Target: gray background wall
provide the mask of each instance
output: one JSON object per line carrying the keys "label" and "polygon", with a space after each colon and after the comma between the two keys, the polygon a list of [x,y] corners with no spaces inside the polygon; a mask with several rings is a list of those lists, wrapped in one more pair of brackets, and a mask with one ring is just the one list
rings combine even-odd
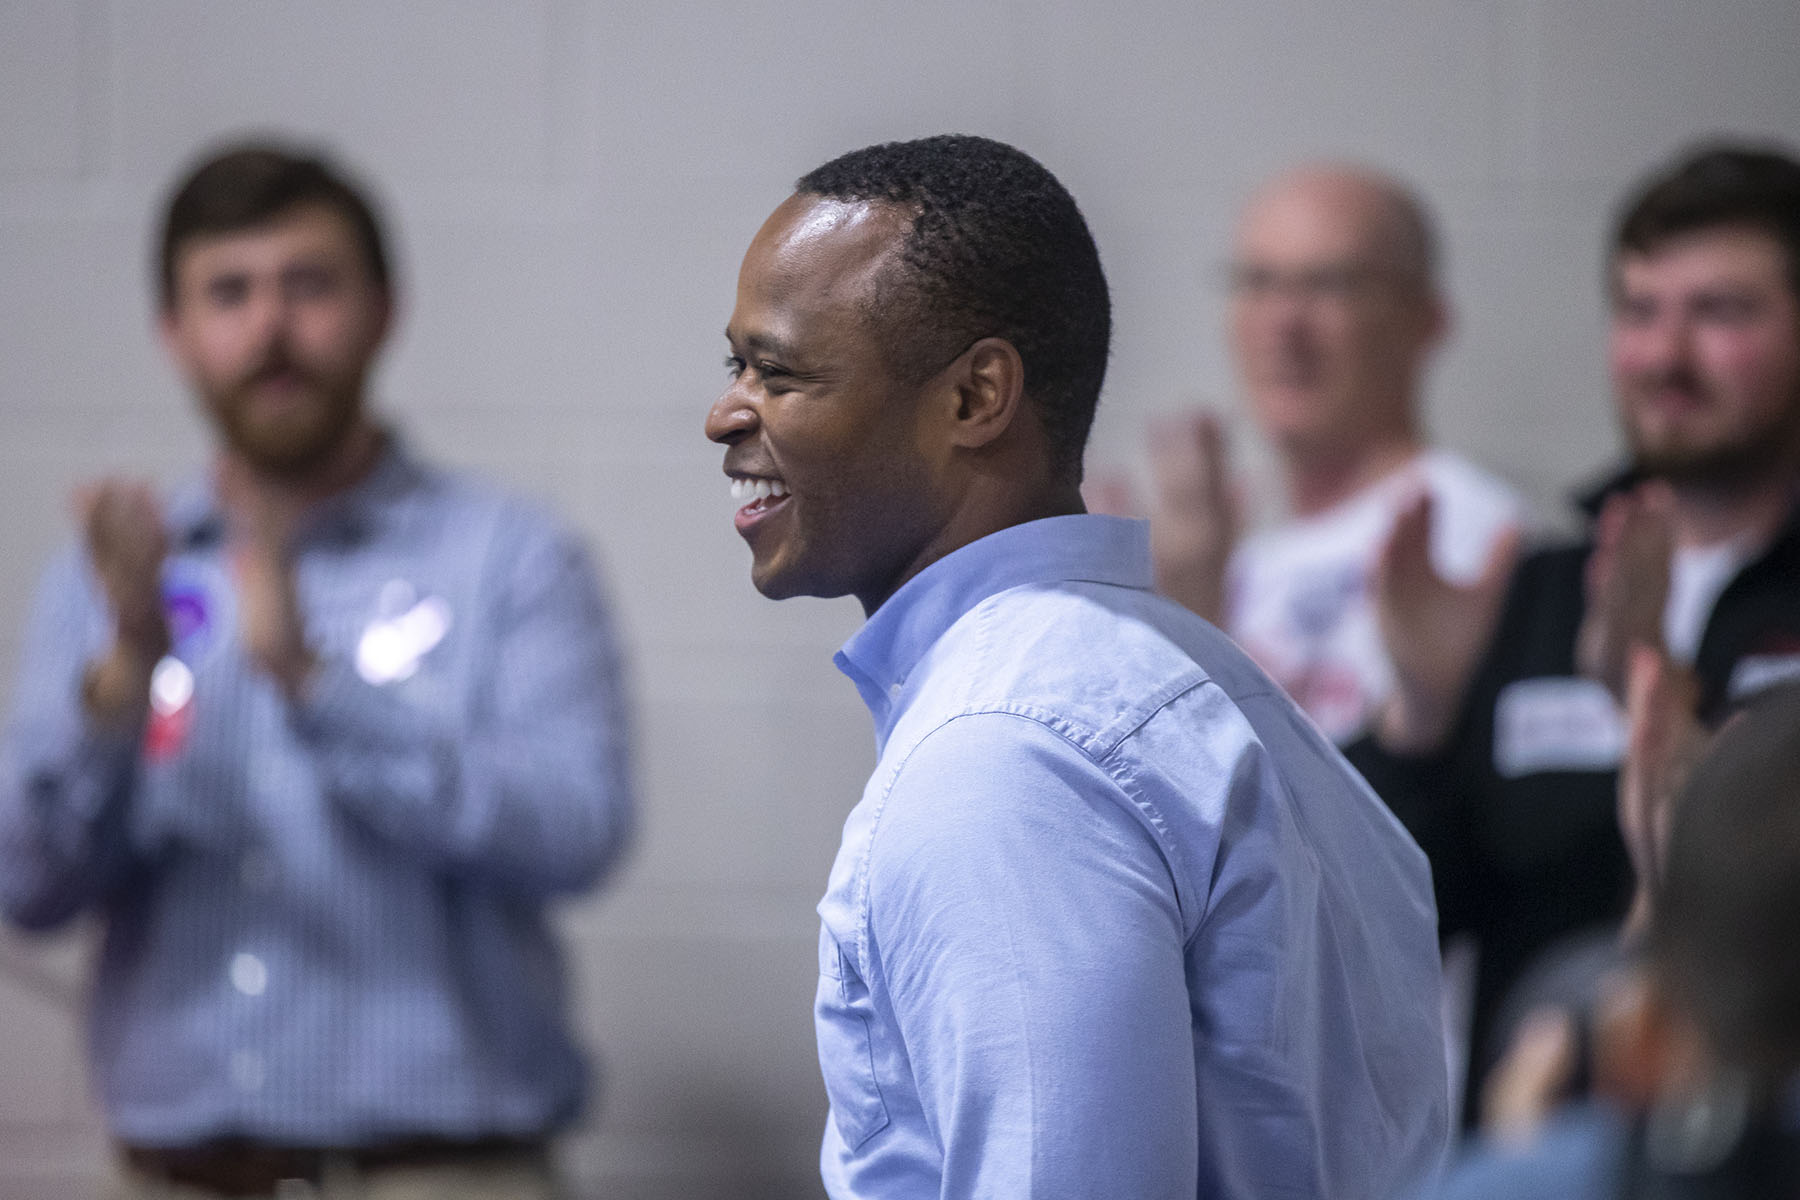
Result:
{"label": "gray background wall", "polygon": [[[579,986],[578,1020],[603,1061],[604,1100],[565,1150],[572,1177],[599,1193],[627,1197],[816,1196],[813,1162],[823,1103],[810,1039],[816,897],[873,748],[864,713],[828,656],[859,619],[850,601],[766,603],[754,595],[702,414],[722,384],[723,327],[743,246],[798,173],[853,145],[946,130],[982,132],[1021,144],[1061,175],[1086,208],[1116,292],[1117,347],[1090,463],[1136,464],[1146,417],[1200,398],[1237,413],[1219,331],[1218,269],[1235,207],[1258,177],[1311,154],[1363,158],[1410,175],[1438,207],[1461,329],[1434,376],[1430,422],[1440,439],[1515,477],[1547,508],[1614,450],[1601,355],[1600,246],[1621,188],[1694,136],[1716,131],[1792,137],[1800,127],[1800,6],[1792,0],[1201,0],[1102,7],[1069,0],[608,4],[578,0],[0,1],[0,673],[10,676],[24,604],[43,558],[70,531],[65,496],[78,480],[116,470],[170,480],[202,459],[207,439],[153,339],[145,273],[151,215],[175,169],[210,138],[262,127],[323,139],[372,179],[389,209],[404,265],[405,317],[377,387],[388,412],[427,451],[551,500],[599,547],[634,652],[645,826],[634,860],[607,893],[563,913]],[[105,1141],[86,1094],[78,1027],[85,934],[43,942],[0,936],[0,1199],[86,1196]]]}

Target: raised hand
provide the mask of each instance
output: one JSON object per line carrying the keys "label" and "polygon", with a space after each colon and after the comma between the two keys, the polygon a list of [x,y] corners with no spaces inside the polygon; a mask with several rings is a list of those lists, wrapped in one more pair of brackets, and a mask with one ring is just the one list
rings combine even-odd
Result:
{"label": "raised hand", "polygon": [[1482,1132],[1490,1138],[1514,1147],[1531,1144],[1547,1118],[1563,1103],[1580,1064],[1580,1046],[1574,1017],[1567,1011],[1550,1005],[1533,1010],[1523,1021],[1508,1048],[1483,1082],[1480,1107]]}
{"label": "raised hand", "polygon": [[1242,507],[1240,496],[1229,479],[1224,431],[1216,414],[1201,412],[1156,422],[1151,429],[1150,460],[1154,481],[1151,523],[1151,547],[1158,590],[1216,625],[1223,621],[1226,567],[1241,531]]}
{"label": "raised hand", "polygon": [[138,481],[108,479],[78,489],[74,497],[89,561],[101,584],[114,620],[115,638],[106,652],[89,663],[83,681],[83,700],[90,714],[110,724],[127,725],[141,717],[147,706],[150,674],[171,643],[161,598],[161,568],[167,552],[167,540],[159,502],[149,485]]}
{"label": "raised hand", "polygon": [[1586,567],[1586,606],[1576,645],[1576,663],[1582,674],[1605,685],[1622,704],[1626,701],[1626,666],[1632,645],[1663,648],[1662,621],[1668,595],[1673,539],[1669,494],[1666,487],[1650,483],[1630,492],[1614,494],[1603,507],[1597,524],[1596,545]]}
{"label": "raised hand", "polygon": [[291,696],[303,688],[315,664],[307,644],[294,575],[293,540],[307,507],[292,494],[257,477],[231,459],[222,464],[218,477],[219,494],[227,513],[232,543],[232,564],[237,587],[241,635],[249,658],[278,681]]}
{"label": "raised hand", "polygon": [[1693,673],[1672,662],[1660,649],[1637,644],[1630,649],[1626,674],[1627,742],[1619,777],[1617,802],[1620,831],[1636,876],[1636,890],[1626,925],[1627,936],[1643,932],[1650,919],[1655,886],[1662,869],[1675,800],[1710,739],[1696,716],[1699,688]]}
{"label": "raised hand", "polygon": [[1441,747],[1482,654],[1491,639],[1521,540],[1517,528],[1509,528],[1496,538],[1475,581],[1461,586],[1441,576],[1431,558],[1432,499],[1423,491],[1399,513],[1375,566],[1373,589],[1378,625],[1395,677],[1395,689],[1376,719],[1375,732],[1382,745],[1395,753],[1422,754]]}
{"label": "raised hand", "polygon": [[1087,511],[1099,515],[1133,518],[1142,517],[1142,509],[1128,476],[1121,471],[1109,470],[1088,473],[1081,485],[1081,494]]}
{"label": "raised hand", "polygon": [[159,502],[150,486],[142,482],[110,479],[77,490],[74,501],[82,521],[87,553],[117,622],[120,639],[151,655],[152,662],[165,651],[168,637],[161,600],[160,573],[168,547]]}

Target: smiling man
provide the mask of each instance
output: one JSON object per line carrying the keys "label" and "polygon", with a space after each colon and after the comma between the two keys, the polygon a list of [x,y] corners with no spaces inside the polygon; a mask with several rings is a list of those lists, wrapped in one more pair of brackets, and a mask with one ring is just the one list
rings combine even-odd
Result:
{"label": "smiling man", "polygon": [[1249,413],[1272,451],[1281,487],[1283,518],[1239,543],[1218,418],[1203,413],[1170,422],[1156,433],[1149,457],[1154,474],[1153,545],[1162,590],[1225,628],[1340,746],[1361,734],[1391,687],[1392,672],[1374,602],[1380,553],[1399,515],[1425,497],[1432,508],[1432,560],[1459,583],[1508,570],[1521,506],[1513,489],[1458,454],[1427,444],[1423,415],[1427,370],[1451,325],[1432,220],[1423,200],[1398,180],[1366,167],[1315,163],[1287,172],[1261,188],[1240,218],[1229,275],[1228,343]]}
{"label": "smiling man", "polygon": [[1472,933],[1480,943],[1473,1046],[1476,1078],[1504,1047],[1497,1021],[1503,994],[1550,942],[1582,928],[1617,924],[1631,893],[1631,870],[1615,817],[1626,660],[1638,644],[1691,671],[1697,715],[1710,722],[1770,683],[1800,676],[1800,164],[1766,146],[1722,145],[1700,149],[1657,172],[1626,200],[1611,245],[1609,366],[1618,420],[1631,454],[1628,468],[1586,501],[1598,517],[1591,540],[1532,553],[1514,573],[1501,606],[1433,575],[1415,524],[1390,550],[1411,585],[1389,593],[1387,620],[1399,683],[1372,736],[1347,751],[1408,824],[1432,858],[1445,933]]}
{"label": "smiling man", "polygon": [[159,284],[161,333],[218,437],[214,467],[163,502],[146,485],[106,479],[80,494],[85,539],[50,567],[24,645],[19,694],[0,757],[0,900],[15,923],[42,930],[94,911],[106,926],[90,1014],[94,1077],[122,1158],[123,1197],[291,1196],[536,1200],[554,1192],[546,1141],[582,1104],[586,1072],[563,1015],[558,956],[543,910],[550,897],[590,886],[618,856],[632,824],[617,650],[582,547],[529,505],[417,461],[369,412],[366,383],[390,324],[393,295],[381,232],[367,200],[322,161],[273,145],[235,148],[202,164],[175,190],[165,218]]}
{"label": "smiling man", "polygon": [[[1394,676],[1375,610],[1382,548],[1401,514],[1424,502],[1432,511],[1431,550],[1435,565],[1461,583],[1488,576],[1500,583],[1512,563],[1521,504],[1510,487],[1458,454],[1427,444],[1422,413],[1427,369],[1451,326],[1433,223],[1423,199],[1397,179],[1368,167],[1316,162],[1286,172],[1260,187],[1239,220],[1228,277],[1228,341],[1248,412],[1274,455],[1282,516],[1242,540],[1242,489],[1231,479],[1222,422],[1215,413],[1200,411],[1156,421],[1150,440],[1152,548],[1160,590],[1228,631],[1340,746],[1360,736],[1387,696]],[[1136,507],[1122,478],[1094,489],[1100,504]]]}
{"label": "smiling man", "polygon": [[1432,1166],[1443,1148],[1447,1120],[1431,886],[1418,849],[1295,706],[1212,626],[1152,592],[1146,529],[1139,523],[1082,513],[1079,463],[1107,363],[1111,310],[1095,244],[1071,196],[1036,161],[985,138],[941,137],[858,150],[809,173],[760,229],[744,258],[729,328],[731,382],[707,416],[707,435],[722,444],[757,587],[769,597],[855,595],[869,619],[837,657],[874,718],[881,761],[848,821],[821,911],[816,1033],[831,1109],[821,1157],[833,1198],[1314,1196],[1385,1197]]}

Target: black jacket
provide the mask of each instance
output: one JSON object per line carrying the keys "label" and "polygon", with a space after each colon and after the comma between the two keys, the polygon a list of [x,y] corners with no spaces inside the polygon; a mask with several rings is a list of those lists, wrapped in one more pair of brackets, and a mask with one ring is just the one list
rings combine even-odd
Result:
{"label": "black jacket", "polygon": [[[1622,918],[1633,882],[1616,819],[1617,755],[1586,762],[1533,764],[1504,773],[1496,767],[1496,729],[1504,708],[1534,688],[1571,692],[1598,687],[1576,679],[1575,642],[1584,609],[1583,568],[1593,545],[1587,543],[1532,552],[1515,570],[1491,646],[1474,678],[1444,750],[1429,757],[1392,756],[1366,736],[1346,749],[1347,755],[1415,837],[1432,862],[1442,936],[1472,933],[1481,949],[1471,1044],[1471,1097],[1497,1051],[1491,1026],[1501,998],[1538,953],[1568,933]],[[1798,505],[1768,551],[1739,571],[1721,594],[1707,622],[1694,667],[1702,685],[1701,716],[1714,722],[1747,693],[1800,670],[1800,510]]]}

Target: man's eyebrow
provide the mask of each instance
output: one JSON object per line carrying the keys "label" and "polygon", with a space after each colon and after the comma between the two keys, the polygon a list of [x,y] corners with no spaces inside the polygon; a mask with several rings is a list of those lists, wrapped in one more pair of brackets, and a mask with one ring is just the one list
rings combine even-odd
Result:
{"label": "man's eyebrow", "polygon": [[791,359],[796,357],[796,352],[793,346],[776,336],[765,333],[752,333],[740,339],[735,337],[729,327],[724,331],[728,342],[743,349],[767,354],[778,359]]}

